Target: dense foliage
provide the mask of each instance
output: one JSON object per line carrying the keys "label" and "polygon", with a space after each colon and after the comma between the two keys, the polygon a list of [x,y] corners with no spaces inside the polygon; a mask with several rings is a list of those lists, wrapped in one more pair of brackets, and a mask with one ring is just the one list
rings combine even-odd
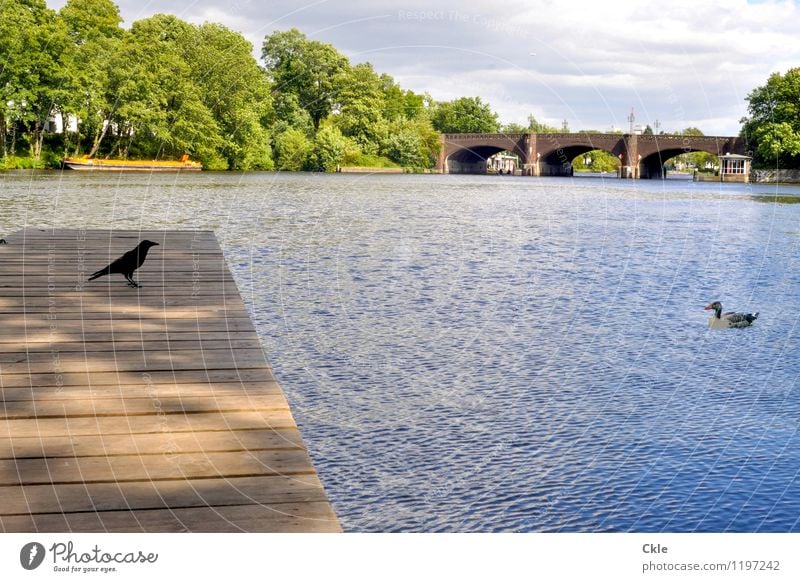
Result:
{"label": "dense foliage", "polygon": [[775,73],[770,76],[765,85],[756,88],[747,96],[749,116],[742,119],[742,136],[746,138],[754,156],[754,164],[763,167],[800,168],[800,68],[791,68],[783,75]]}
{"label": "dense foliage", "polygon": [[[129,30],[122,28],[119,8],[110,0],[69,0],[59,12],[49,9],[44,0],[3,0],[0,4],[0,147],[5,165],[16,156],[27,156],[32,164],[53,163],[65,156],[152,158],[177,158],[187,153],[211,169],[271,169],[332,171],[345,162],[387,167],[431,168],[437,159],[441,141],[431,119],[437,106],[430,98],[401,88],[390,76],[377,73],[369,63],[352,64],[331,45],[309,39],[296,29],[267,35],[262,46],[263,67],[253,55],[252,45],[240,34],[218,24],[192,25],[172,15],[159,14],[134,22]],[[52,125],[56,119],[67,131],[54,133]]]}
{"label": "dense foliage", "polygon": [[399,166],[418,169],[431,168],[437,161],[440,145],[439,135],[432,123],[431,116],[436,107],[430,98],[401,88],[389,75],[377,73],[369,63],[352,64],[331,45],[309,39],[297,29],[273,33],[265,38],[262,48],[266,76],[271,84],[275,111],[270,128],[274,138],[276,169],[332,171],[344,163],[382,167]]}
{"label": "dense foliage", "polygon": [[480,97],[462,97],[449,102],[438,103],[434,108],[432,119],[433,125],[438,132],[445,133],[493,133],[499,131],[498,115],[491,110],[489,103],[483,103]]}

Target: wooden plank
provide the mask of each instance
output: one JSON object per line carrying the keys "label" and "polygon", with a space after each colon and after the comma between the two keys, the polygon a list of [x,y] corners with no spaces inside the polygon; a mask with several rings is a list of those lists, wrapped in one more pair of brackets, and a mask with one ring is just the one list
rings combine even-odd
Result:
{"label": "wooden plank", "polygon": [[45,386],[3,387],[0,402],[4,403],[32,401],[39,403],[53,401],[112,398],[139,399],[143,398],[156,399],[168,397],[190,397],[195,396],[218,397],[253,395],[283,394],[277,382],[273,381],[184,383],[150,383],[143,381],[139,384],[94,385],[90,386],[79,385],[67,386]]}
{"label": "wooden plank", "polygon": [[0,420],[0,438],[66,435],[73,436],[130,434],[139,433],[165,433],[179,432],[281,428],[292,428],[296,426],[288,408],[262,411],[252,410],[228,411],[225,413],[159,414],[155,412],[151,415],[133,416],[77,417],[34,419],[20,419]]}
{"label": "wooden plank", "polygon": [[[90,354],[112,352],[119,353],[129,351],[141,351],[150,350],[155,352],[177,350],[193,350],[197,351],[251,349],[260,349],[260,341],[253,339],[232,339],[227,341],[220,340],[199,341],[195,340],[153,341],[117,341],[99,342],[95,341],[73,342],[58,342],[56,353],[61,354],[75,353]],[[49,343],[39,342],[24,344],[0,343],[0,362],[18,361],[23,357],[41,354],[50,354],[52,359],[53,348]]]}
{"label": "wooden plank", "polygon": [[143,305],[139,307],[127,306],[119,306],[112,308],[101,309],[95,306],[87,306],[90,308],[83,311],[77,310],[73,307],[57,307],[49,308],[45,307],[30,309],[24,308],[5,309],[0,307],[0,316],[15,316],[24,315],[28,318],[32,317],[39,318],[47,317],[48,321],[79,319],[85,321],[89,320],[122,319],[146,320],[150,319],[167,320],[173,319],[178,320],[184,319],[195,320],[209,318],[221,319],[242,318],[249,317],[248,312],[242,307],[204,307],[181,309],[174,309],[151,307]]}
{"label": "wooden plank", "polygon": [[[136,294],[113,296],[103,293],[90,297],[84,294],[80,302],[76,306],[74,293],[60,293],[49,296],[14,296],[0,297],[0,310],[25,308],[31,310],[43,307],[49,308],[54,305],[58,307],[65,306],[76,307],[85,311],[93,309],[102,310],[110,308],[145,306],[143,307],[162,309],[169,307],[185,308],[187,304],[186,294],[176,295],[155,294],[146,296]],[[220,296],[216,295],[199,295],[191,297],[189,306],[201,308],[206,307],[235,307],[243,305],[241,298],[237,295]]]}
{"label": "wooden plank", "polygon": [[289,450],[182,453],[165,453],[153,455],[126,455],[95,457],[61,457],[55,458],[0,460],[0,492],[3,486],[78,483],[122,483],[131,481],[177,479],[193,479],[215,477],[246,477],[264,475],[283,475],[314,474],[311,462],[304,449]]}
{"label": "wooden plank", "polygon": [[302,437],[296,428],[280,429],[263,429],[249,430],[170,433],[168,440],[163,433],[146,434],[79,436],[68,435],[49,437],[43,436],[10,438],[0,439],[0,459],[47,458],[121,455],[168,454],[194,452],[216,452],[297,449],[303,449]]}
{"label": "wooden plank", "polygon": [[217,332],[201,332],[197,329],[186,331],[170,331],[164,330],[153,332],[95,332],[90,329],[76,333],[67,333],[56,330],[49,330],[45,333],[27,333],[20,337],[13,337],[8,334],[0,334],[0,344],[9,344],[23,348],[27,345],[34,344],[53,344],[58,352],[57,345],[81,342],[133,342],[137,341],[145,343],[160,341],[170,342],[185,341],[194,341],[204,343],[205,340],[251,340],[259,341],[258,336],[251,330],[233,330]]}
{"label": "wooden plank", "polygon": [[121,372],[65,373],[55,370],[49,373],[21,374],[2,374],[3,388],[39,386],[59,389],[65,386],[136,385],[152,385],[166,383],[231,382],[271,381],[275,378],[262,368],[244,369],[228,369],[184,370],[165,371],[161,370]]}
{"label": "wooden plank", "polygon": [[138,416],[156,413],[164,414],[238,411],[247,409],[264,411],[268,410],[287,409],[288,405],[282,394],[259,395],[255,394],[239,394],[226,396],[215,395],[193,396],[182,395],[177,397],[163,396],[156,398],[132,398],[128,397],[93,399],[89,397],[56,400],[0,401],[0,419],[6,420],[19,419],[36,419],[96,416]]}
{"label": "wooden plank", "polygon": [[3,487],[0,508],[0,522],[8,515],[27,515],[40,513],[93,511],[102,512],[136,509],[151,509],[219,506],[256,503],[262,504],[279,503],[319,502],[326,500],[322,485],[314,473],[288,476],[280,475],[201,479],[145,480],[127,483],[123,486],[115,483],[103,483],[15,486]]}
{"label": "wooden plank", "polygon": [[0,518],[1,531],[12,532],[28,532],[33,531],[41,533],[58,532],[130,532],[133,523],[136,531],[169,533],[190,532],[219,533],[252,532],[284,533],[305,532],[340,532],[341,528],[329,502],[309,502],[262,505],[250,505],[160,510],[42,514],[27,516],[12,516]]}
{"label": "wooden plank", "polygon": [[147,332],[156,332],[171,331],[176,332],[201,331],[250,331],[252,324],[248,318],[207,318],[192,320],[170,320],[158,321],[136,318],[116,318],[112,320],[102,320],[86,324],[83,319],[68,319],[60,318],[54,321],[48,320],[43,316],[9,316],[2,318],[7,322],[4,327],[4,333],[12,334],[16,332],[34,334],[49,331],[54,325],[57,330],[69,333],[78,333],[87,328],[93,333],[102,332],[110,333],[115,331],[126,332],[140,331]]}
{"label": "wooden plank", "polygon": [[102,353],[86,353],[82,354],[70,353],[59,354],[57,359],[51,354],[26,354],[11,361],[4,361],[10,357],[6,355],[0,359],[0,373],[6,375],[40,373],[52,371],[56,368],[63,373],[121,371],[182,370],[198,370],[227,368],[238,369],[267,367],[261,350],[252,349],[224,350],[193,350],[138,351],[127,351],[116,353],[111,357]]}
{"label": "wooden plank", "polygon": [[[27,230],[4,237],[10,242],[0,248],[0,406],[0,531],[341,531],[336,516],[325,495],[284,396],[270,369],[242,298],[212,232],[73,230]],[[134,277],[144,285],[132,290],[118,274],[89,282],[88,276],[146,239],[158,242]]]}

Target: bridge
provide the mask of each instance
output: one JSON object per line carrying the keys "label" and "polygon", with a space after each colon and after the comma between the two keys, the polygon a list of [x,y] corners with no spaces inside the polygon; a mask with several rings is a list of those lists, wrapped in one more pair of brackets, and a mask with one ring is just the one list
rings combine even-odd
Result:
{"label": "bridge", "polygon": [[465,134],[442,134],[442,144],[437,169],[443,173],[457,173],[480,174],[487,172],[486,160],[496,153],[507,151],[519,156],[523,175],[534,176],[572,176],[572,160],[579,155],[595,150],[602,150],[611,153],[621,161],[617,172],[620,178],[664,178],[664,163],[671,158],[681,154],[693,152],[705,152],[718,156],[729,154],[745,154],[746,147],[744,139],[739,137],[579,133],[552,133],[492,134],[469,133]]}

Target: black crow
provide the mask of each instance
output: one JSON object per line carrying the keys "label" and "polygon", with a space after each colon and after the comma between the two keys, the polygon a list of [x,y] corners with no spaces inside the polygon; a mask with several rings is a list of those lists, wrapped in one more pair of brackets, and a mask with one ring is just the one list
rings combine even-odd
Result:
{"label": "black crow", "polygon": [[7,241],[4,239],[0,239],[0,244],[7,244]]}
{"label": "black crow", "polygon": [[92,274],[88,280],[90,281],[102,276],[115,273],[123,274],[129,285],[135,288],[139,286],[137,282],[133,280],[133,272],[140,267],[146,258],[149,248],[153,246],[158,246],[158,243],[147,240],[143,240],[133,250],[129,251],[111,263],[106,267]]}

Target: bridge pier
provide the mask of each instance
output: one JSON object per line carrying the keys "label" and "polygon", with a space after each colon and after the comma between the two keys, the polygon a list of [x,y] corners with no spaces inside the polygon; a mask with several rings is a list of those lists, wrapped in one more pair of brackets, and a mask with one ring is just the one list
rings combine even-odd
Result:
{"label": "bridge pier", "polygon": [[537,166],[538,172],[537,176],[563,176],[568,177],[573,175],[574,169],[570,163],[558,164],[552,164],[541,161],[533,165]]}
{"label": "bridge pier", "polygon": [[619,155],[621,162],[618,174],[621,179],[639,179],[641,175],[640,167],[641,157],[638,153],[638,135],[634,134],[626,134],[622,136],[622,153]]}
{"label": "bridge pier", "polygon": [[631,166],[619,166],[617,174],[620,179],[637,179],[641,178],[639,166]]}

